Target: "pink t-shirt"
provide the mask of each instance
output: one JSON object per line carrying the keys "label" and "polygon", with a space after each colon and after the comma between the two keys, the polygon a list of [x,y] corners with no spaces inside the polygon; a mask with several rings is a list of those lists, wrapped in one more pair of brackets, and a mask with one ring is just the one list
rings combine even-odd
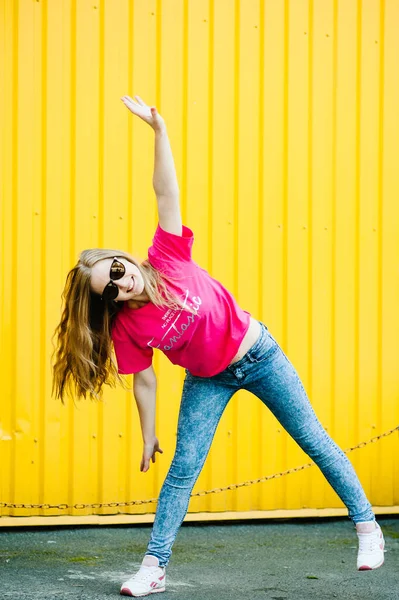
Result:
{"label": "pink t-shirt", "polygon": [[131,309],[126,302],[115,318],[112,330],[112,338],[118,365],[118,372],[124,374],[136,373],[149,367],[152,363],[153,349],[158,348],[167,356],[172,363],[186,368],[195,376],[208,377],[218,374],[228,366],[236,354],[249,326],[250,314],[239,307],[231,294],[217,281],[191,259],[191,250],[194,238],[191,230],[183,225],[182,236],[169,233],[158,226],[151,246],[148,252],[148,260],[155,269],[174,279],[167,287],[182,301],[182,305],[190,307],[191,312],[183,309],[174,310],[166,307],[159,308],[150,302],[139,309]]}

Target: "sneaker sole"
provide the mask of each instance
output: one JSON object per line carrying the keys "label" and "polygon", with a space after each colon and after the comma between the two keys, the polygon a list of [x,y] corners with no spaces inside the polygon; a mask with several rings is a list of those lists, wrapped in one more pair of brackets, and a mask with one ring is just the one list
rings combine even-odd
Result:
{"label": "sneaker sole", "polygon": [[124,595],[132,597],[142,597],[147,596],[154,593],[163,592],[165,591],[165,587],[161,588],[153,589],[152,590],[146,593],[140,594],[133,594],[130,590],[129,588],[122,588],[120,592],[120,595]]}
{"label": "sneaker sole", "polygon": [[365,565],[359,567],[358,570],[359,571],[375,570],[376,569],[380,567],[384,564],[384,559],[383,557],[382,561],[373,567],[372,567]]}

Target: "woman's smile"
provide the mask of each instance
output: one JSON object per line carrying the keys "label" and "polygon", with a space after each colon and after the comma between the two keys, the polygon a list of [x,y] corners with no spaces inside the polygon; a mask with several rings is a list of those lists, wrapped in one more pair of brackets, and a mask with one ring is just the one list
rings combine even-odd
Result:
{"label": "woman's smile", "polygon": [[135,282],[133,276],[131,277],[132,281],[132,282],[130,286],[127,290],[127,293],[129,293],[134,290],[135,284]]}

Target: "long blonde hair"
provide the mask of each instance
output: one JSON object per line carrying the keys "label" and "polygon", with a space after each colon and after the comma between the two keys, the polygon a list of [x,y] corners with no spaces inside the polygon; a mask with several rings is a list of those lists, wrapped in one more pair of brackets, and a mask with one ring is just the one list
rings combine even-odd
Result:
{"label": "long blonde hair", "polygon": [[90,287],[92,267],[99,261],[108,258],[121,257],[132,263],[139,269],[144,281],[144,288],[151,302],[157,306],[165,306],[175,309],[182,306],[179,300],[168,288],[166,283],[169,279],[157,271],[147,260],[140,264],[134,257],[124,251],[107,249],[91,249],[80,252],[78,263],[68,273],[62,297],[64,305],[61,320],[52,337],[54,349],[52,356],[53,379],[51,392],[64,403],[64,394],[70,391],[78,397],[89,395],[91,399],[101,400],[103,383],[115,387],[118,381],[125,389],[129,389],[125,381],[118,372],[117,365],[112,353],[111,327],[116,316],[122,306],[121,302],[106,303],[101,300],[100,295],[94,293]]}

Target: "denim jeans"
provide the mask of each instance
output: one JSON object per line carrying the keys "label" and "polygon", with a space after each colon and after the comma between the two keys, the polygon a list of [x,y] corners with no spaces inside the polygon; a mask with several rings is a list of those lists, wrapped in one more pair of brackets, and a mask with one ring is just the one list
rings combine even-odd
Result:
{"label": "denim jeans", "polygon": [[187,512],[191,492],[205,461],[218,424],[224,410],[234,393],[240,389],[248,390],[261,399],[291,436],[316,464],[348,509],[349,518],[355,523],[375,520],[373,512],[351,463],[343,452],[329,436],[317,418],[297,373],[265,325],[261,324],[261,335],[243,358],[217,375],[209,378],[198,377],[186,372],[178,423],[176,451],[159,496],[154,524],[146,553],[158,557],[160,566],[166,566],[170,560],[171,549],[179,528]]}

